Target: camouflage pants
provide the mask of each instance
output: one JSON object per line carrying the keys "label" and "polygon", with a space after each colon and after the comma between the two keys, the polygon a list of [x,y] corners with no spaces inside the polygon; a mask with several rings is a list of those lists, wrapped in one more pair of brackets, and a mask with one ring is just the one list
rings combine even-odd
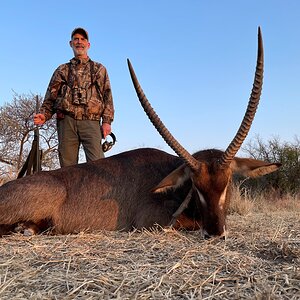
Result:
{"label": "camouflage pants", "polygon": [[102,135],[100,129],[100,125],[99,121],[85,120],[76,120],[66,114],[65,117],[62,119],[57,120],[57,128],[59,145],[58,146],[59,155],[59,159],[61,167],[73,165],[78,163],[79,156],[79,152],[80,144],[82,144],[85,154],[87,161],[91,161],[99,159],[104,158],[104,154],[102,150],[101,143]]}

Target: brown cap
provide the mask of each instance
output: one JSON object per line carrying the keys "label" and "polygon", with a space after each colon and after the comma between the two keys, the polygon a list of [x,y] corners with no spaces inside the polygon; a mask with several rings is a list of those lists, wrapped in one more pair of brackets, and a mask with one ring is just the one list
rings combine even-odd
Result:
{"label": "brown cap", "polygon": [[88,32],[84,29],[79,27],[77,28],[76,28],[72,31],[71,38],[71,40],[76,33],[83,35],[88,41],[89,39]]}

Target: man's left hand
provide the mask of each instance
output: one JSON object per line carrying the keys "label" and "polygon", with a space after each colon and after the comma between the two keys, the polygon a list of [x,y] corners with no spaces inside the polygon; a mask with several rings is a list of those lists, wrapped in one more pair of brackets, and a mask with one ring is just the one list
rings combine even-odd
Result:
{"label": "man's left hand", "polygon": [[105,137],[108,136],[111,132],[111,125],[107,123],[103,123],[102,125],[102,129],[103,139],[107,138]]}

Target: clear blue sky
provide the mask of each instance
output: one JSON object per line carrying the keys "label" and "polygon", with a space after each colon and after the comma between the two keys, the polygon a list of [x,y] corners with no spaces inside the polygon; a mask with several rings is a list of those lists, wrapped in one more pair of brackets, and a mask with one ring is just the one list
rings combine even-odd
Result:
{"label": "clear blue sky", "polygon": [[258,135],[265,141],[277,135],[283,141],[293,141],[295,136],[299,136],[300,115],[300,0],[226,0],[206,0],[130,0],[66,1],[2,0],[1,5],[1,38],[0,105],[12,101],[14,92],[21,94],[36,93],[43,96],[55,67],[73,57],[69,43],[71,31],[78,26],[86,28],[90,36],[91,48],[89,54],[91,58],[104,64],[108,70],[113,91],[116,112],[113,129],[118,141],[111,154],[139,147],[156,147],[172,153],[147,118],[138,101],[129,76],[126,59],[130,58],[145,93],[162,120],[177,139],[190,152],[212,147],[224,149],[232,139],[241,122],[249,97],[254,75],[257,46],[257,27],[261,25],[265,49],[265,77],[262,97],[253,125],[246,141]]}

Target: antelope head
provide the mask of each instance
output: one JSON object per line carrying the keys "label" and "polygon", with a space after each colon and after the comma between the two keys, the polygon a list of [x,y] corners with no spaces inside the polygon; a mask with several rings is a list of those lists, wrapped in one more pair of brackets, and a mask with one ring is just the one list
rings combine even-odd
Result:
{"label": "antelope head", "polygon": [[127,60],[130,73],[138,98],[148,117],[154,126],[166,142],[185,163],[179,167],[162,180],[153,190],[155,192],[163,192],[169,189],[175,189],[189,180],[193,183],[189,194],[182,205],[174,215],[176,218],[187,206],[193,194],[198,198],[198,202],[197,207],[200,207],[201,220],[204,232],[208,237],[213,235],[222,236],[225,234],[225,221],[230,199],[230,190],[232,175],[236,173],[251,177],[261,176],[276,171],[281,164],[263,162],[258,160],[235,157],[249,131],[257,109],[261,94],[263,81],[263,72],[264,60],[262,34],[260,28],[258,28],[258,45],[256,69],[253,86],[247,108],[244,117],[238,130],[235,136],[225,151],[220,151],[215,149],[200,151],[192,155],[184,148],[178,142],[164,125],[150,104],[143,91],[138,81],[132,66],[129,60]]}

